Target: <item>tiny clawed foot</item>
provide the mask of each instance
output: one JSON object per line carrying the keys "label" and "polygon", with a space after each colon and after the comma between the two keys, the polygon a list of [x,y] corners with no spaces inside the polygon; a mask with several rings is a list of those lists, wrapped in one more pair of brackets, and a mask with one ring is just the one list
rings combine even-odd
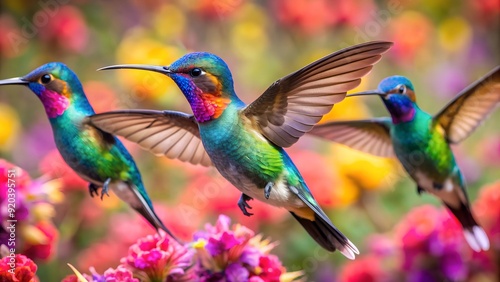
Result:
{"label": "tiny clawed foot", "polygon": [[248,213],[247,208],[252,210],[252,208],[248,203],[249,200],[253,200],[254,199],[245,194],[242,194],[239,200],[238,201],[238,205],[240,209],[245,216],[250,216],[254,214],[249,212]]}
{"label": "tiny clawed foot", "polygon": [[107,195],[109,198],[108,190],[109,192],[109,185],[111,181],[111,180],[109,177],[104,183],[102,188],[101,195],[101,200],[103,200],[104,195]]}
{"label": "tiny clawed foot", "polygon": [[92,183],[89,183],[88,189],[89,189],[90,196],[93,197],[95,196],[93,195],[99,195],[98,189],[100,188],[96,185]]}

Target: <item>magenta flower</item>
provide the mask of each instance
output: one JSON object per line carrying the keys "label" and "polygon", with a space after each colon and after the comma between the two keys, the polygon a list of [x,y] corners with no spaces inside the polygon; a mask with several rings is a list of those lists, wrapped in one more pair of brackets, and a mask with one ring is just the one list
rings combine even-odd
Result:
{"label": "magenta flower", "polygon": [[152,235],[139,239],[136,244],[130,246],[128,256],[121,259],[121,265],[132,271],[133,275],[143,281],[188,281],[193,278],[190,269],[193,263],[192,260],[194,252],[181,245],[175,241],[166,236],[165,232],[161,232],[161,236],[158,234]]}
{"label": "magenta flower", "polygon": [[438,209],[429,205],[414,208],[400,223],[396,229],[396,242],[400,242],[403,255],[403,260],[402,269],[408,276],[409,281],[434,281],[428,277],[435,277],[432,279],[438,279],[445,278],[454,281],[459,281],[463,280],[467,277],[468,271],[466,261],[470,253],[467,248],[463,236],[461,227],[455,218],[454,218],[443,209]]}
{"label": "magenta flower", "polygon": [[225,281],[229,282],[244,281],[260,282],[273,281],[292,281],[301,276],[302,272],[288,273],[276,256],[269,254],[269,252],[276,244],[263,239],[260,235],[255,236],[254,232],[243,226],[236,224],[230,227],[230,219],[224,215],[220,215],[215,226],[207,224],[204,231],[201,231],[195,234],[195,241],[193,245],[197,252],[197,257],[199,260],[198,267],[196,271],[200,281]]}

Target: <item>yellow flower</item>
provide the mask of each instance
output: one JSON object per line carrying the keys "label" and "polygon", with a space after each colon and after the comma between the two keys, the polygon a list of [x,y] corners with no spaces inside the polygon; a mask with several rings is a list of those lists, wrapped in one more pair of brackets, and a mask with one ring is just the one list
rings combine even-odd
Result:
{"label": "yellow flower", "polygon": [[9,106],[5,104],[0,104],[0,151],[7,152],[11,150],[13,145],[15,144],[17,139],[20,132],[20,123],[19,118],[16,112]]}
{"label": "yellow flower", "polygon": [[469,24],[464,18],[460,17],[451,17],[443,21],[443,23],[439,26],[438,31],[439,43],[446,51],[451,52],[458,52],[464,50],[471,42],[472,36],[472,32],[471,28]]}
{"label": "yellow flower", "polygon": [[359,198],[360,194],[359,188],[352,179],[348,178],[345,174],[339,173],[339,183],[338,187],[334,190],[334,194],[333,196],[338,207],[345,207],[356,203]]}
{"label": "yellow flower", "polygon": [[261,56],[261,55],[267,48],[269,44],[268,40],[268,36],[266,32],[268,24],[269,24],[266,16],[263,10],[256,5],[249,3],[244,5],[239,14],[240,15],[231,29],[231,40],[232,50],[239,56],[244,59],[253,60]]}
{"label": "yellow flower", "polygon": [[164,40],[166,40],[178,38],[185,32],[186,20],[184,13],[179,7],[170,4],[166,4],[161,7],[159,11],[155,15],[153,20],[156,33]]}
{"label": "yellow flower", "polygon": [[332,147],[332,156],[336,165],[339,169],[340,174],[352,180],[354,184],[363,189],[372,190],[378,189],[384,187],[390,187],[398,178],[398,170],[397,161],[393,159],[378,157],[355,150],[342,145],[334,144]]}
{"label": "yellow flower", "polygon": [[[126,33],[118,48],[116,57],[119,64],[139,64],[162,65],[168,65],[181,56],[183,52],[177,47],[167,45],[151,37],[147,30],[141,28],[133,28]],[[164,104],[175,100],[179,101],[180,94],[174,93],[179,91],[174,82],[160,74],[150,72],[129,70],[116,72],[121,82],[129,90],[121,97],[125,104],[132,104],[128,106],[134,106],[133,104],[149,98]]]}

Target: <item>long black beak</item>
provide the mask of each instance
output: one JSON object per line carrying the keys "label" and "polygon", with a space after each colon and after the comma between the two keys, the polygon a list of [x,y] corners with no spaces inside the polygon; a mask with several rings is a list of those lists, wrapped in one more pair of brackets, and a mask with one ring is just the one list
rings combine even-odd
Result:
{"label": "long black beak", "polygon": [[368,96],[372,95],[385,96],[386,94],[378,90],[369,90],[367,91],[359,92],[347,95],[346,96],[346,97],[361,96]]}
{"label": "long black beak", "polygon": [[0,85],[14,85],[18,84],[25,85],[29,84],[29,81],[24,80],[22,77],[17,77],[8,79],[0,80]]}
{"label": "long black beak", "polygon": [[147,65],[131,64],[126,64],[122,65],[115,65],[103,67],[98,69],[98,71],[104,70],[117,69],[134,69],[143,70],[162,73],[162,74],[166,75],[170,75],[172,72],[168,67],[158,66]]}

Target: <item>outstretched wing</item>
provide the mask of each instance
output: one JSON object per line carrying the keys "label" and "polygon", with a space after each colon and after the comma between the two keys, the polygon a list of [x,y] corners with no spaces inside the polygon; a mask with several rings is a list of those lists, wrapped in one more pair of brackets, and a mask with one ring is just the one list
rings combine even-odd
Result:
{"label": "outstretched wing", "polygon": [[450,143],[457,143],[468,137],[494,109],[500,103],[500,67],[499,65],[486,75],[469,86],[464,90],[452,101],[445,107],[434,117],[434,121],[439,123],[445,131],[447,138]]}
{"label": "outstretched wing", "polygon": [[309,134],[327,139],[350,147],[357,150],[367,153],[382,157],[394,157],[395,155],[390,134],[390,130],[391,122],[390,118],[379,118],[370,120],[348,121],[332,122],[315,126],[309,133]]}
{"label": "outstretched wing", "polygon": [[358,86],[362,77],[369,73],[375,63],[381,59],[381,55],[387,51],[393,44],[389,42],[370,42],[341,50],[316,61],[305,67],[275,82],[256,100],[243,109],[242,113],[272,142],[281,147],[288,147],[295,143],[301,136],[307,132],[327,113],[331,110],[334,104],[344,100],[346,92]]}
{"label": "outstretched wing", "polygon": [[103,113],[94,115],[88,118],[90,123],[98,128],[109,133],[121,136],[137,144],[156,155],[162,155],[172,159],[177,159],[195,164],[200,164],[204,166],[211,166],[212,163],[201,141],[198,125],[192,115],[188,115],[182,112],[170,111],[138,110],[125,110]]}

